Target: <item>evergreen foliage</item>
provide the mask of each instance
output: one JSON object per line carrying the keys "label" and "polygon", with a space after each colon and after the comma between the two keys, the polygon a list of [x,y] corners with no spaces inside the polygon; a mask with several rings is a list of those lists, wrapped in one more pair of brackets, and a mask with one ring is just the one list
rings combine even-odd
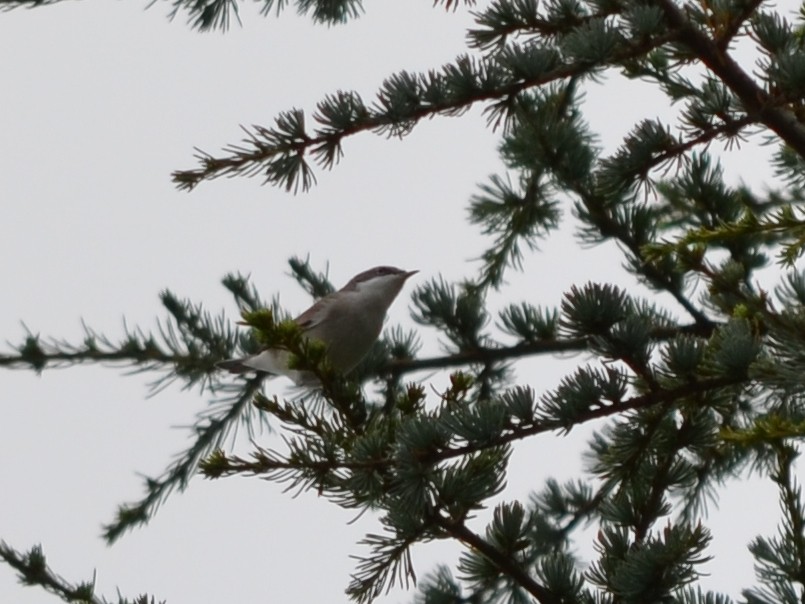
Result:
{"label": "evergreen foliage", "polygon": [[[430,72],[390,75],[371,102],[350,91],[338,91],[322,100],[311,116],[293,108],[216,155],[200,152],[197,167],[173,173],[176,186],[189,190],[219,176],[255,176],[293,192],[313,186],[316,170],[337,165],[345,138],[366,132],[403,137],[425,118],[459,115],[475,104],[483,106],[490,127],[499,129],[506,173],[492,176],[469,201],[469,220],[491,238],[475,280],[452,284],[439,279],[420,285],[413,296],[416,321],[440,331],[445,354],[432,358],[417,357],[418,335],[390,328],[357,370],[345,378],[328,367],[320,348],[305,341],[275,302],[266,304],[245,278],[234,274],[223,280],[251,330],[238,330],[171,292],[161,294],[168,317],[155,334],[134,329],[117,342],[88,328],[82,343],[30,336],[0,359],[0,366],[38,370],[80,363],[112,363],[155,374],[155,390],[174,382],[215,396],[194,427],[195,440],[159,477],[147,479],[142,500],[122,506],[105,531],[110,542],[149,519],[170,492],[183,489],[198,470],[210,479],[247,474],[282,482],[294,490],[313,489],[339,506],[378,513],[380,530],[367,536],[346,593],[357,602],[370,602],[393,585],[412,582],[411,549],[417,543],[450,538],[466,547],[455,572],[440,566],[418,583],[417,602],[650,603],[728,604],[728,595],[705,592],[697,584],[710,542],[705,509],[726,483],[754,472],[776,485],[780,499],[778,535],[758,537],[748,546],[756,561],[757,582],[745,585],[741,600],[751,604],[805,601],[805,506],[795,467],[805,430],[805,274],[795,268],[805,241],[802,185],[805,180],[805,11],[792,19],[755,0],[720,0],[678,3],[670,0],[495,0],[476,11],[467,55]],[[562,207],[573,207],[584,244],[619,243],[628,272],[657,295],[639,297],[609,283],[576,284],[555,309],[514,301],[497,313],[485,304],[488,290],[503,287],[507,271],[518,269],[546,233],[563,226]],[[591,420],[602,420],[586,452],[585,477],[563,484],[550,479],[527,501],[506,501],[495,508],[484,532],[472,531],[468,521],[504,490],[508,461],[518,442],[550,433],[556,438]],[[581,108],[585,85],[615,73],[652,83],[679,109],[673,123],[651,118],[637,122],[613,154],[605,155]],[[263,396],[260,376],[235,383],[215,371],[214,362],[266,344],[282,345],[323,382],[319,396],[291,402]],[[774,162],[778,183],[761,192],[729,185],[710,147],[752,142],[778,145]],[[29,584],[41,585],[68,601],[100,602],[89,583],[73,587],[48,569],[39,548],[22,555],[3,543],[0,555]],[[577,368],[548,393],[512,383],[509,368],[518,358],[584,352]],[[283,446],[238,457],[227,452],[227,436],[237,425],[267,422],[284,435]],[[235,0],[173,0],[172,6],[198,29],[225,28],[239,6]],[[342,22],[363,11],[357,0],[297,0],[296,9],[322,23]],[[314,298],[332,291],[327,278],[295,258],[290,269]],[[450,370],[450,387],[435,397],[409,374],[426,369]],[[584,526],[596,526],[595,559],[585,563],[573,553]],[[781,283],[774,293],[759,289],[754,275],[776,257]],[[754,47],[760,62],[754,72],[736,62],[732,52],[739,40]],[[264,13],[282,9],[287,3],[265,0]],[[380,388],[373,394],[360,386],[370,379]]]}

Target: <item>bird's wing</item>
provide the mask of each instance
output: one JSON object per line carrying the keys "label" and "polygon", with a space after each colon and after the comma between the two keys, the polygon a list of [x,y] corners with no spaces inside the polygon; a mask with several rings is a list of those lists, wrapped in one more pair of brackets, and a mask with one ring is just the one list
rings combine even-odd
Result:
{"label": "bird's wing", "polygon": [[308,331],[318,325],[321,321],[324,313],[320,312],[326,305],[330,303],[330,297],[328,296],[317,300],[312,306],[297,317],[294,322],[304,331]]}

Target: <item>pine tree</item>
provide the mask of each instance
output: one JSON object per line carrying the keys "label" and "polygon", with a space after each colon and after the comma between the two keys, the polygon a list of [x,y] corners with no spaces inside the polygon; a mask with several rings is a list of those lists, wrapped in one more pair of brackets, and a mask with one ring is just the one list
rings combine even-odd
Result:
{"label": "pine tree", "polygon": [[[290,191],[308,190],[317,170],[336,167],[345,138],[370,133],[404,137],[424,118],[459,115],[473,105],[483,106],[490,128],[497,129],[506,173],[491,177],[470,200],[469,219],[491,239],[475,279],[457,284],[433,279],[414,292],[415,320],[439,331],[448,348],[440,357],[417,357],[418,334],[390,328],[357,370],[346,377],[333,372],[285,321],[277,301],[266,301],[242,275],[223,280],[251,329],[242,331],[189,300],[162,293],[168,320],[157,335],[134,328],[117,341],[89,329],[79,344],[31,336],[3,357],[0,366],[40,371],[60,364],[111,363],[158,374],[157,388],[175,382],[216,394],[209,411],[195,421],[196,441],[157,477],[147,480],[142,500],[122,506],[104,533],[109,542],[150,519],[167,496],[183,489],[199,471],[209,479],[248,474],[317,492],[341,507],[376,513],[382,528],[362,541],[367,555],[358,561],[346,593],[357,602],[370,602],[394,584],[411,582],[411,547],[432,540],[453,540],[465,547],[457,569],[440,566],[418,583],[415,602],[728,603],[730,597],[700,588],[701,565],[710,557],[706,507],[731,482],[754,472],[778,488],[779,533],[750,543],[758,578],[741,592],[746,603],[805,602],[805,503],[796,476],[800,442],[805,434],[805,273],[796,269],[805,238],[801,206],[805,181],[805,10],[792,18],[754,1],[496,0],[476,10],[467,55],[429,73],[397,73],[384,81],[372,102],[344,90],[322,99],[312,116],[291,109],[218,155],[200,152],[196,168],[174,172],[176,186],[189,190],[219,176],[256,176]],[[657,295],[639,296],[607,282],[576,284],[555,309],[514,301],[501,310],[487,307],[487,293],[504,288],[507,272],[520,269],[546,233],[568,226],[569,208],[580,224],[583,245],[617,241],[631,277]],[[580,102],[589,83],[612,74],[653,84],[677,110],[673,121],[645,120],[635,124],[615,152],[606,155],[586,121]],[[488,500],[504,492],[511,451],[524,440],[558,438],[595,419],[599,427],[584,454],[587,470],[576,481],[539,484],[528,501],[509,500],[488,511]],[[264,342],[280,343],[321,378],[322,391],[293,402],[263,395],[261,375],[234,383],[215,370],[215,361],[255,350]],[[762,191],[730,185],[712,149],[740,144],[775,144],[775,181]],[[49,569],[40,548],[24,553],[0,542],[0,557],[28,583],[40,585],[68,601],[102,602],[90,583],[72,585]],[[552,392],[512,383],[510,369],[522,357],[548,358],[566,352],[579,352],[578,365]],[[237,14],[237,2],[174,0],[173,8],[199,30],[226,28]],[[227,452],[227,436],[238,426],[267,422],[284,436],[283,446],[240,457]],[[296,9],[325,24],[341,23],[363,10],[356,0],[297,0]],[[332,291],[331,283],[304,260],[290,260],[295,278],[315,299]],[[450,388],[437,394],[409,375],[424,369],[450,371]],[[586,525],[594,527],[595,559],[585,562],[574,553]],[[776,290],[764,291],[756,283],[759,269],[777,269]],[[734,60],[737,44],[751,45],[759,62],[753,67]],[[482,532],[469,521],[486,511],[490,522]],[[265,14],[287,3],[263,0]],[[11,0],[6,7],[46,4]]]}

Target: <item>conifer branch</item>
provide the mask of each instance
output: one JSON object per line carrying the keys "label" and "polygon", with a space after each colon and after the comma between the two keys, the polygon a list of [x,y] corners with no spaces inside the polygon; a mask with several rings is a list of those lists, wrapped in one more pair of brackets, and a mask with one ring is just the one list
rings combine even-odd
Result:
{"label": "conifer branch", "polygon": [[[21,583],[26,586],[38,586],[51,593],[68,603],[93,604],[111,604],[107,599],[95,594],[95,580],[76,584],[72,584],[52,570],[48,564],[40,546],[33,547],[26,553],[19,552],[0,539],[0,559],[17,571]],[[136,598],[130,599],[119,596],[114,604],[155,604],[154,598],[146,595],[141,595]]]}
{"label": "conifer branch", "polygon": [[[29,368],[39,371],[52,367],[59,368],[86,363],[108,363],[138,366],[138,371],[165,370],[171,367],[198,366],[200,370],[212,371],[220,358],[209,358],[201,362],[198,356],[194,355],[172,353],[161,349],[152,342],[142,345],[136,345],[130,342],[115,348],[99,349],[97,341],[77,345],[57,340],[43,341],[37,336],[29,336],[24,343],[17,348],[18,354],[0,355],[0,367],[15,369]],[[482,346],[438,357],[390,359],[378,368],[378,375],[390,373],[396,376],[419,371],[507,361],[533,355],[581,352],[588,349],[587,338],[565,338],[520,343],[510,346],[488,347]],[[670,328],[657,328],[653,333],[655,338],[662,340],[669,339],[681,333],[697,334],[706,338],[712,331],[713,325],[701,326],[694,324]]]}
{"label": "conifer branch", "polygon": [[119,363],[127,365],[147,365],[151,367],[184,365],[194,359],[189,355],[173,354],[161,350],[149,348],[106,350],[99,350],[93,346],[74,346],[61,342],[51,342],[44,344],[35,337],[31,338],[19,349],[19,354],[0,355],[0,367],[11,369],[33,369],[39,372],[47,368],[63,368],[86,363]]}
{"label": "conifer branch", "polygon": [[648,260],[657,260],[671,253],[685,254],[686,249],[698,244],[727,246],[732,242],[760,235],[766,236],[769,241],[790,240],[782,246],[778,256],[779,262],[787,267],[793,267],[795,262],[805,251],[805,214],[799,207],[786,205],[766,216],[759,217],[750,211],[746,211],[739,219],[734,222],[688,229],[677,241],[648,244],[642,249]]}
{"label": "conifer branch", "polygon": [[763,0],[750,0],[738,4],[738,11],[728,13],[728,19],[726,23],[719,23],[714,31],[714,38],[719,48],[722,52],[726,52],[730,43],[738,33],[743,25],[746,23],[763,3]]}
{"label": "conifer branch", "polygon": [[[381,368],[382,373],[389,372],[396,376],[408,373],[432,369],[443,369],[470,365],[509,361],[528,356],[581,352],[589,349],[589,339],[585,337],[544,340],[518,343],[512,346],[490,347],[481,346],[438,357],[390,360],[387,365]],[[682,334],[693,334],[703,337],[710,336],[716,325],[709,321],[704,324],[691,324],[670,328],[662,327],[652,330],[652,337],[657,340],[667,340]]]}
{"label": "conifer branch", "polygon": [[[207,478],[215,478],[239,474],[287,477],[287,471],[309,473],[320,476],[340,470],[361,471],[373,470],[379,472],[395,466],[396,460],[390,457],[379,457],[369,460],[356,461],[345,457],[332,457],[325,460],[295,459],[287,458],[275,452],[258,449],[249,461],[235,456],[226,456],[222,451],[217,451],[202,463],[201,468]],[[663,404],[670,404],[681,399],[704,394],[711,391],[741,385],[744,379],[734,376],[711,378],[630,398],[616,404],[600,404],[578,414],[574,419],[575,426],[586,422],[635,410],[646,409]],[[413,458],[422,463],[435,464],[452,459],[474,454],[484,449],[495,448],[536,435],[563,429],[563,422],[547,419],[522,426],[510,426],[496,437],[488,439],[480,445],[473,443],[460,446],[448,446],[432,451],[412,452]]]}
{"label": "conifer branch", "polygon": [[441,528],[444,532],[478,552],[499,568],[500,572],[519,585],[529,593],[541,604],[562,604],[563,600],[553,594],[545,587],[536,581],[515,561],[465,526],[463,521],[444,517],[435,512],[431,517],[434,523]]}
{"label": "conifer branch", "polygon": [[799,455],[799,450],[782,437],[769,435],[765,443],[773,454],[770,478],[776,483],[779,493],[782,516],[777,535],[770,538],[760,536],[755,538],[748,547],[755,558],[755,570],[761,585],[742,591],[746,600],[752,604],[770,602],[793,602],[801,600],[805,583],[805,504],[803,500],[801,486],[797,484],[794,474],[794,461]]}
{"label": "conifer branch", "polygon": [[38,585],[66,602],[85,602],[89,604],[108,604],[105,600],[96,596],[94,592],[94,581],[77,585],[73,585],[50,569],[40,546],[35,546],[28,552],[24,554],[17,551],[4,542],[0,540],[0,559],[17,571],[21,582],[28,586]]}
{"label": "conifer branch", "polygon": [[787,445],[779,441],[773,445],[777,456],[778,467],[774,477],[780,492],[781,505],[785,515],[785,527],[787,542],[793,546],[794,555],[791,560],[790,577],[791,581],[798,583],[805,591],[805,503],[802,498],[802,490],[794,475],[794,462],[800,453],[798,449],[791,445]]}
{"label": "conifer branch", "polygon": [[718,41],[714,41],[693,24],[673,0],[655,0],[663,9],[669,24],[679,35],[679,40],[691,49],[710,71],[714,73],[740,99],[750,116],[756,116],[758,120],[775,133],[802,157],[805,157],[805,126],[798,120],[796,115],[783,107],[789,99],[775,98],[755,83],[749,74],[745,72],[726,50],[721,49]]}
{"label": "conifer branch", "polygon": [[0,0],[0,11],[23,7],[32,8],[43,6],[47,6],[63,0]]}
{"label": "conifer branch", "polygon": [[231,401],[222,401],[219,405],[223,407],[219,413],[209,413],[203,418],[204,422],[192,428],[196,439],[189,448],[177,456],[175,462],[169,466],[160,478],[145,478],[146,494],[142,499],[134,503],[119,506],[114,521],[104,526],[103,531],[104,538],[110,543],[114,542],[128,530],[147,523],[161,503],[175,490],[184,490],[196,472],[200,461],[222,445],[230,432],[237,423],[247,412],[264,379],[261,375],[249,379],[239,394]]}
{"label": "conifer branch", "polygon": [[[663,504],[670,485],[669,476],[676,461],[676,456],[679,448],[674,447],[674,451],[665,455],[655,466],[653,474],[650,481],[648,494],[640,501],[633,504],[640,507],[636,513],[638,517],[634,527],[634,543],[639,546],[648,536],[652,525],[656,522],[663,512]],[[678,432],[677,436],[684,431],[684,424]]]}
{"label": "conifer branch", "polygon": [[419,530],[400,538],[389,537],[378,535],[367,535],[360,544],[373,548],[370,556],[362,557],[355,556],[358,562],[358,566],[346,591],[349,596],[360,604],[366,604],[371,602],[385,591],[387,593],[395,583],[408,587],[409,583],[416,580],[411,559],[410,550],[411,546],[424,536],[424,530]]}
{"label": "conifer branch", "polygon": [[[633,397],[616,404],[607,404],[602,400],[600,405],[578,415],[577,423],[579,424],[632,410],[642,409],[723,388],[742,385],[745,378],[730,376],[725,376],[706,379],[672,388]],[[538,422],[531,426],[513,428],[488,444],[492,446],[499,446],[539,434],[564,428],[562,423],[554,421]],[[430,462],[436,462],[471,453],[477,449],[472,445],[465,445],[460,447],[450,448],[428,455],[426,459]]]}
{"label": "conifer branch", "polygon": [[[216,176],[256,175],[294,192],[315,183],[314,168],[331,169],[340,161],[347,138],[367,132],[403,138],[425,118],[459,115],[481,103],[490,127],[502,130],[500,153],[505,169],[470,200],[470,221],[492,238],[476,277],[455,285],[437,278],[414,293],[414,320],[440,333],[446,353],[418,359],[416,333],[391,329],[347,379],[331,370],[323,346],[309,345],[296,326],[277,345],[270,332],[282,310],[264,303],[244,278],[231,276],[224,281],[252,329],[236,331],[231,323],[167,292],[161,296],[170,318],[152,334],[136,330],[114,342],[87,328],[77,345],[28,333],[9,355],[0,355],[0,367],[34,369],[101,363],[161,373],[152,390],[174,380],[218,396],[193,422],[191,443],[158,478],[147,478],[143,498],[122,507],[104,532],[108,541],[147,521],[171,492],[184,489],[199,469],[208,479],[247,473],[287,485],[289,490],[312,490],[344,509],[377,511],[384,531],[366,536],[347,594],[367,604],[393,585],[415,581],[411,555],[416,544],[447,537],[465,545],[456,582],[445,571],[429,584],[423,602],[532,598],[542,603],[609,601],[650,602],[675,599],[698,604],[728,601],[727,597],[686,587],[696,579],[711,537],[700,521],[702,495],[716,497],[720,483],[751,468],[778,485],[782,522],[775,538],[757,538],[751,545],[761,588],[744,591],[748,603],[799,601],[805,578],[805,506],[795,474],[805,376],[805,272],[792,272],[777,292],[767,293],[754,283],[755,273],[774,251],[791,267],[805,248],[805,220],[797,209],[805,179],[805,67],[802,18],[794,25],[756,0],[611,2],[587,1],[492,0],[476,17],[468,42],[476,52],[426,74],[399,72],[382,83],[373,103],[352,92],[338,92],[320,101],[308,125],[301,109],[281,113],[272,127],[248,127],[243,143],[226,147],[217,158],[199,150],[197,167],[172,174],[177,187],[188,190]],[[490,288],[501,290],[507,269],[524,269],[525,250],[534,251],[545,235],[560,227],[568,197],[581,223],[583,243],[616,242],[632,275],[656,293],[668,292],[693,320],[686,325],[654,299],[608,283],[575,284],[555,309],[511,302],[496,314],[484,299]],[[503,491],[511,453],[520,441],[560,434],[597,420],[584,476],[562,485],[550,479],[528,508],[518,502],[498,505],[484,535],[471,531],[464,521]],[[613,73],[647,81],[680,108],[673,123],[650,118],[637,122],[610,156],[585,118],[584,85]],[[262,376],[221,381],[214,362],[274,345],[292,352],[294,363],[318,376],[322,389],[288,401],[261,395]],[[789,190],[757,197],[747,186],[730,187],[708,152],[716,141],[735,146],[765,129],[783,144],[772,164]],[[66,600],[103,604],[90,583],[74,586],[49,570],[38,547],[23,555],[0,541],[0,561],[16,569],[24,583],[39,585]],[[513,361],[527,357],[582,354],[585,360],[539,397],[530,386],[507,387]],[[250,427],[254,418],[280,424],[283,450],[260,447],[243,458],[223,452],[224,442],[239,423]],[[172,16],[184,14],[196,29],[227,28],[241,0],[171,0]],[[335,24],[360,12],[360,0],[259,0],[264,12],[294,6],[317,21]],[[596,558],[583,573],[571,552],[583,521],[597,524]],[[333,291],[328,279],[297,258],[291,272],[314,299]],[[435,399],[421,380],[403,384],[402,375],[460,367]],[[749,38],[760,56],[758,76],[737,64],[729,48]],[[0,0],[0,7],[39,6],[59,0]],[[436,0],[435,4],[455,9],[462,0]],[[247,320],[272,316],[267,329]],[[471,585],[469,597],[462,596],[459,581]],[[667,528],[657,528],[658,518],[668,515]]]}
{"label": "conifer branch", "polygon": [[[283,186],[287,191],[307,190],[315,180],[304,155],[311,155],[324,167],[330,168],[341,154],[341,145],[344,138],[363,132],[372,131],[402,136],[421,120],[439,115],[459,115],[476,103],[514,98],[523,91],[570,78],[577,78],[594,73],[608,66],[639,57],[674,40],[677,35],[673,32],[647,40],[629,41],[600,61],[587,60],[555,65],[559,60],[558,56],[547,55],[541,59],[545,66],[535,75],[524,77],[519,74],[493,75],[482,62],[480,68],[473,59],[466,57],[458,59],[458,68],[447,67],[440,73],[414,75],[403,72],[388,81],[384,90],[379,94],[376,108],[366,107],[356,93],[340,93],[321,102],[314,119],[326,126],[309,134],[305,127],[304,112],[296,110],[281,114],[276,120],[276,129],[257,126],[246,130],[246,138],[240,143],[224,148],[227,154],[217,157],[199,150],[196,156],[202,167],[175,171],[171,177],[179,189],[190,191],[203,181],[225,176],[264,174],[265,181]],[[408,106],[392,96],[401,92],[409,99]]]}

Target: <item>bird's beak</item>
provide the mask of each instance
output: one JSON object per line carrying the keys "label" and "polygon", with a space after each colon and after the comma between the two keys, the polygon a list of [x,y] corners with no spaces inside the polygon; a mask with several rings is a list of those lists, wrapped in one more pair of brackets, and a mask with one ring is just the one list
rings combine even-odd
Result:
{"label": "bird's beak", "polygon": [[409,271],[405,273],[405,278],[406,280],[415,274],[419,272],[419,270],[412,270],[414,271]]}

